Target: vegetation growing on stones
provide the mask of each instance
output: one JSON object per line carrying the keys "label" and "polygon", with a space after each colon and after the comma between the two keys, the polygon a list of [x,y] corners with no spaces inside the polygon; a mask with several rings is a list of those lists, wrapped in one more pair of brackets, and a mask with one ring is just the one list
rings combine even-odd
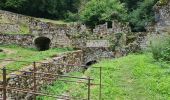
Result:
{"label": "vegetation growing on stones", "polygon": [[160,36],[152,39],[151,44],[151,50],[154,58],[157,60],[165,61],[170,62],[170,36],[168,35],[164,36]]}
{"label": "vegetation growing on stones", "polygon": [[[146,25],[150,22],[153,22],[153,16],[154,12],[152,8],[156,3],[159,0],[35,0],[1,0],[0,3],[0,8],[3,9],[20,13],[38,17],[42,17],[60,20],[73,21],[80,21],[92,27],[99,24],[103,23],[106,21],[110,22],[112,20],[117,19],[122,21],[123,22],[130,22],[133,31],[146,31],[145,29]],[[160,2],[164,4],[165,2],[166,4],[167,0],[160,0]]]}
{"label": "vegetation growing on stones", "polygon": [[159,3],[158,5],[166,5],[168,2],[168,0],[159,0],[158,4]]}
{"label": "vegetation growing on stones", "polygon": [[[32,34],[27,38],[23,38],[19,35],[11,34],[12,39],[7,36],[10,34],[2,34],[2,44],[10,44],[23,42],[22,46],[32,47],[36,46],[41,51],[30,48],[24,48],[14,45],[0,45],[0,59],[5,60],[13,60],[15,61],[4,62],[0,60],[0,67],[4,66],[8,69],[18,70],[30,64],[30,62],[46,60],[48,62],[49,58],[53,62],[46,63],[48,66],[39,66],[37,72],[48,72],[48,74],[49,75],[39,75],[38,73],[34,73],[34,78],[39,77],[50,78],[54,78],[54,79],[45,79],[48,85],[44,82],[38,80],[33,82],[31,78],[29,89],[32,89],[32,85],[36,86],[40,83],[44,86],[40,89],[42,92],[46,92],[58,95],[67,93],[71,98],[79,98],[83,99],[87,97],[87,87],[83,84],[79,84],[83,81],[79,79],[73,79],[73,77],[69,80],[65,77],[61,83],[62,77],[56,77],[56,81],[54,75],[60,76],[60,74],[94,78],[92,81],[96,84],[89,84],[91,91],[90,95],[92,100],[98,100],[98,96],[99,90],[98,85],[100,77],[99,76],[99,71],[97,67],[102,67],[102,100],[113,100],[117,99],[124,100],[122,99],[132,100],[134,99],[141,100],[166,100],[170,99],[170,79],[169,75],[170,63],[170,36],[160,32],[159,37],[155,37],[150,41],[150,51],[145,52],[141,52],[141,54],[130,54],[142,49],[141,43],[147,41],[146,36],[147,34],[139,32],[138,34],[134,33],[137,31],[146,31],[146,26],[150,23],[154,22],[154,13],[152,8],[158,0],[89,0],[85,1],[79,0],[0,0],[0,7],[3,9],[29,15],[54,19],[69,21],[80,21],[90,27],[94,28],[93,33],[84,26],[79,25],[67,26],[67,23],[60,21],[47,20],[43,18],[36,18],[42,21],[37,20],[31,24],[29,23],[32,27]],[[68,73],[73,71],[72,70],[62,69],[72,67],[72,63],[77,65],[86,64],[82,67],[89,68],[83,73],[80,72],[79,68],[73,70],[78,72]],[[88,41],[93,40],[109,40],[111,43],[110,49],[107,44],[103,42],[106,47],[96,42],[89,43],[95,46],[87,46]],[[76,53],[71,54],[65,53],[61,58],[56,54],[64,52],[71,51],[73,50],[65,47],[72,46],[76,48],[75,45],[81,50],[75,51]],[[21,21],[20,32],[29,32],[29,27],[25,22]],[[25,86],[29,80],[25,79],[20,82],[20,78],[17,83],[11,81],[20,88],[21,85]],[[130,33],[129,27],[127,28],[122,26],[118,21],[125,23],[125,22],[129,23],[134,32]],[[53,100],[52,98],[37,96],[38,100]],[[8,20],[0,18],[0,23],[10,23],[11,16]],[[107,24],[101,25],[97,25],[106,22],[113,23],[111,24],[114,28],[109,28]],[[169,22],[166,21],[168,24],[164,23],[162,29],[166,30],[165,26],[169,27]],[[166,4],[168,0],[160,0],[159,3]],[[27,62],[16,62],[15,60],[29,61]],[[25,43],[25,39],[30,39],[27,44]],[[161,13],[170,13],[167,11],[162,11]],[[53,70],[54,76],[49,73]],[[168,14],[164,19],[170,18]],[[156,31],[162,31],[158,27]],[[35,36],[36,34],[36,39],[31,39]],[[90,65],[96,62],[98,64]],[[66,82],[65,83],[65,79],[70,81]],[[56,23],[60,23],[60,25],[56,25]],[[76,83],[68,83],[74,81]],[[112,59],[105,59],[107,58],[114,58]],[[113,20],[119,20],[114,22]],[[56,48],[58,47],[64,47],[62,48]],[[14,75],[14,79],[17,81]],[[128,55],[125,57],[121,56]],[[12,29],[14,34],[14,29]],[[45,31],[41,30],[45,29]],[[62,65],[67,64],[69,65]]]}
{"label": "vegetation growing on stones", "polygon": [[[35,50],[37,49],[31,49],[25,48],[18,46],[14,45],[6,46],[1,45],[0,48],[0,50],[4,50],[4,52],[0,52],[0,59],[7,60],[12,59],[10,60],[25,61],[29,61],[27,62],[11,62],[8,64],[3,65],[6,66],[8,68],[9,68],[13,69],[18,70],[23,67],[28,65],[32,63],[31,62],[35,61],[39,61],[49,58],[58,54],[59,53],[70,51],[73,49],[69,48],[71,49],[67,48],[58,48],[52,49],[45,51],[40,51],[42,52]],[[3,61],[0,61],[0,67],[2,67],[2,65]]]}

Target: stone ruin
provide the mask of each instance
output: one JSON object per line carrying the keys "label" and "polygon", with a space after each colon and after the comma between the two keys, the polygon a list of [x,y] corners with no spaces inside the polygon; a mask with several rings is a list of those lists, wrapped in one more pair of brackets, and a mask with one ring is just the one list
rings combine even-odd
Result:
{"label": "stone ruin", "polygon": [[[86,44],[87,40],[96,40],[94,39],[101,40],[106,40],[110,41],[109,39],[112,35],[112,39],[115,39],[114,34],[115,33],[126,33],[130,32],[130,27],[129,29],[128,24],[124,24],[120,23],[117,21],[113,21],[112,24],[112,28],[108,28],[108,24],[106,23],[102,25],[96,26],[96,28],[91,31],[84,25],[80,24],[75,24],[65,25],[67,24],[60,25],[48,22],[44,22],[32,17],[22,15],[13,13],[11,12],[0,10],[0,21],[2,22],[0,25],[0,44],[8,44],[12,43],[27,47],[36,47],[40,50],[45,50],[49,48],[58,47],[66,47],[81,48],[86,48]],[[20,34],[5,34],[8,33],[15,33],[19,32],[23,24],[29,29],[29,34],[22,35]],[[5,19],[5,25],[3,22]],[[78,37],[74,38],[76,37],[74,36],[80,36]]]}
{"label": "stone ruin", "polygon": [[[115,20],[114,21],[113,20],[110,28],[110,24],[106,23],[101,25],[96,26],[93,30],[88,29],[85,25],[74,23],[67,25],[65,24],[61,25],[48,22],[44,22],[39,20],[39,19],[31,17],[13,13],[11,12],[0,10],[0,22],[0,44],[10,44],[12,43],[27,47],[30,47],[37,48],[40,50],[46,50],[50,48],[57,47],[70,47],[80,49],[85,51],[94,52],[94,53],[90,55],[96,55],[94,51],[95,51],[95,49],[101,52],[99,55],[104,56],[102,55],[109,55],[114,56],[115,54],[118,55],[122,55],[124,54],[114,53],[116,47],[116,51],[123,52],[135,51],[137,49],[142,48],[146,48],[146,44],[147,38],[146,40],[147,33],[134,33],[132,37],[134,38],[129,37],[131,36],[126,36],[127,33],[128,35],[132,33],[128,23],[121,23]],[[169,30],[170,22],[170,11],[170,1],[167,5],[161,6],[155,6],[155,18],[157,23],[153,27],[149,27],[147,28],[149,33],[155,33],[155,32],[159,33],[164,32]],[[110,42],[110,47],[102,47],[98,42],[98,46],[88,47],[87,46],[87,42],[90,40],[107,40],[109,45]],[[22,34],[4,34],[12,32],[16,33],[19,31],[22,24],[23,24],[28,27],[29,33],[31,34],[20,35]],[[116,35],[118,33],[123,33],[122,37],[118,39]],[[115,48],[115,44],[114,47],[114,51],[112,47],[113,43],[118,44]],[[6,19],[6,24],[5,22],[4,24],[2,19]],[[126,49],[124,50],[120,50],[120,48]],[[99,57],[96,57],[92,56],[95,59]],[[106,53],[105,51],[107,51],[107,54]],[[101,47],[98,47],[100,45]]]}
{"label": "stone ruin", "polygon": [[[70,47],[83,50],[81,51],[76,51],[72,53],[65,54],[64,56],[55,57],[49,62],[54,64],[56,67],[55,63],[78,64],[84,64],[88,66],[96,62],[102,58],[119,57],[125,55],[129,52],[133,52],[141,48],[146,48],[146,42],[148,41],[146,37],[148,33],[137,33],[133,37],[125,35],[131,33],[131,30],[127,23],[121,23],[117,21],[112,21],[112,27],[110,27],[107,22],[106,24],[96,26],[91,32],[85,25],[78,24],[64,25],[59,25],[48,22],[43,22],[35,18],[0,10],[0,44],[15,44],[26,47],[31,47],[35,48],[35,47],[39,50],[46,50],[50,48],[57,47]],[[153,30],[155,34],[155,29],[157,33],[165,32],[170,25],[170,11],[169,13],[170,7],[170,1],[168,5],[162,6],[155,10],[156,18],[157,24],[156,22],[155,28],[147,28],[149,32],[153,32]],[[22,84],[26,84],[30,87],[32,82],[29,79],[29,83],[26,81],[22,81],[25,79],[18,77],[16,77],[9,80],[9,85],[14,85],[19,87],[24,85]],[[5,34],[8,33],[19,33],[21,28],[21,23],[28,27],[29,34]],[[69,69],[66,67],[60,66],[61,69],[52,69],[52,73],[56,73],[57,70],[61,70],[64,72],[70,72],[73,70],[77,70],[78,68]],[[40,67],[39,70],[42,71],[49,71],[44,67]],[[101,42],[96,42],[96,40],[107,41],[101,45]],[[2,19],[7,20],[4,24]],[[11,93],[16,97],[15,93]],[[29,72],[32,67],[29,67]],[[86,45],[90,43],[90,46]],[[20,74],[25,74],[24,72]],[[54,67],[49,67],[52,68]]]}
{"label": "stone ruin", "polygon": [[170,1],[168,0],[167,3],[167,4],[160,5],[159,2],[154,6],[155,12],[155,17],[156,25],[155,26],[156,32],[161,34],[164,33],[168,33],[166,32],[170,33]]}

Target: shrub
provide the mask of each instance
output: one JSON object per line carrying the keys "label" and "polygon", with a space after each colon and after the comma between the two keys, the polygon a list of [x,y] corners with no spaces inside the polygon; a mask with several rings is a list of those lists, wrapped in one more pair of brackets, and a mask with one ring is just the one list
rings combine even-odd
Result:
{"label": "shrub", "polygon": [[71,22],[75,22],[79,20],[79,16],[78,13],[74,13],[68,12],[65,17],[66,17],[66,21]]}
{"label": "shrub", "polygon": [[128,15],[127,21],[129,21],[132,28],[132,31],[146,31],[145,26],[146,28],[146,24],[154,21],[154,14],[153,7],[157,1],[158,0],[143,0],[143,2],[139,2],[137,8],[130,12],[129,17]]}
{"label": "shrub", "polygon": [[125,9],[123,4],[121,4],[119,0],[92,0],[88,2],[80,11],[80,20],[86,24],[87,25],[91,27],[94,27],[95,25],[102,24],[102,23],[112,21],[110,20],[116,19],[120,20],[125,13],[126,13],[126,9]]}
{"label": "shrub", "polygon": [[153,55],[153,57],[157,60],[159,60],[168,61],[169,63],[170,59],[170,36],[168,35],[166,36],[158,36],[151,40],[151,51]]}

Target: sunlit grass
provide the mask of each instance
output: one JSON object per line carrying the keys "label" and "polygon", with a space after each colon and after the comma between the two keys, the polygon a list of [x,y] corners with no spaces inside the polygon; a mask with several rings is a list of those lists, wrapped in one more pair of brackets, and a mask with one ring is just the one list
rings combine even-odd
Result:
{"label": "sunlit grass", "polygon": [[[30,64],[31,64],[31,62],[44,60],[63,52],[71,51],[73,49],[69,48],[55,48],[45,51],[37,51],[36,49],[30,48],[25,48],[14,45],[10,45],[12,46],[0,46],[0,48],[8,50],[7,51],[6,53],[2,53],[1,51],[0,55],[0,59],[8,59],[20,61],[28,61],[26,62],[18,62],[14,61],[10,63],[5,66],[6,67],[10,69],[18,70],[19,69]],[[5,61],[0,61],[0,63],[3,62]]]}
{"label": "sunlit grass", "polygon": [[63,25],[66,24],[64,25],[70,24],[68,22],[61,20],[54,20],[42,18],[35,18],[43,22],[49,22],[55,24],[59,24]]}
{"label": "sunlit grass", "polygon": [[[102,74],[102,100],[169,100],[170,98],[170,64],[169,64],[162,62],[157,62],[153,59],[151,54],[132,54],[121,58],[108,60],[106,59],[94,65],[86,71],[84,76],[91,76],[89,77],[96,79],[92,82],[95,83],[99,83],[99,69],[93,68],[94,67],[103,67]],[[56,92],[52,90],[59,90],[61,95],[61,93],[65,93],[67,91],[72,98],[74,98],[73,100],[80,100],[81,97],[82,98],[87,98],[87,86],[80,84],[74,84],[58,83],[58,81],[57,80],[55,85],[54,83],[53,85],[46,88],[46,91],[50,93],[54,93]],[[91,88],[91,100],[99,100],[99,86],[97,85],[92,85]],[[51,98],[42,98],[39,100],[54,100]],[[81,74],[77,76],[83,76]],[[78,99],[74,99],[76,98],[80,98]],[[60,88],[63,87],[63,89]]]}

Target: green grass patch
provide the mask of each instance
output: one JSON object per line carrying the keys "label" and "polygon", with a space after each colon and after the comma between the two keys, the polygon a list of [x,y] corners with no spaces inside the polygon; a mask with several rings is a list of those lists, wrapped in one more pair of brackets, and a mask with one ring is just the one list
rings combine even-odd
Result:
{"label": "green grass patch", "polygon": [[[119,58],[118,59],[104,60],[99,63],[94,65],[85,72],[85,76],[91,76],[89,77],[96,79],[92,82],[95,83],[99,83],[99,69],[91,68],[94,67],[98,67],[100,66],[105,68],[102,71],[102,100],[169,100],[170,98],[170,64],[169,64],[162,62],[157,62],[153,59],[151,54],[132,54],[125,57]],[[79,84],[75,85],[69,84],[69,86],[65,83],[56,83],[48,89],[46,91],[50,93],[52,90],[49,89],[59,90],[62,94],[65,90],[72,96],[73,100],[80,100],[83,98],[87,98],[87,87],[84,85]],[[97,85],[92,85],[91,88],[91,100],[98,100],[99,96],[99,86]],[[45,98],[41,100],[52,100],[54,99]],[[64,89],[60,91],[61,86],[62,88],[66,87],[68,89]],[[80,99],[74,99],[76,98],[82,98]],[[61,84],[62,86],[59,85]]]}
{"label": "green grass patch", "polygon": [[[76,82],[68,82],[60,81],[56,81],[52,84],[51,85],[47,85],[43,86],[41,90],[43,93],[47,93],[52,94],[55,96],[56,94],[56,96],[59,95],[63,95],[63,93],[70,93],[71,91],[75,91],[75,88],[73,87],[80,86],[80,83],[76,83],[77,80],[78,82],[78,79],[72,78],[68,78],[64,77],[66,78],[60,78],[60,80],[74,81]],[[39,96],[38,95],[37,100],[56,100],[56,98],[49,97],[43,96]],[[71,76],[81,76],[84,74],[80,72],[73,72],[66,75]]]}
{"label": "green grass patch", "polygon": [[6,57],[6,54],[4,52],[0,52],[0,58],[2,59]]}
{"label": "green grass patch", "polygon": [[60,25],[65,24],[70,24],[68,22],[61,20],[54,20],[42,18],[35,18],[43,22],[49,22],[55,24],[62,24]]}
{"label": "green grass patch", "polygon": [[[5,65],[7,68],[12,69],[18,70],[23,67],[28,65],[32,63],[31,62],[44,60],[48,58],[52,58],[50,57],[57,55],[59,53],[70,51],[74,50],[73,49],[65,48],[55,48],[45,51],[37,51],[36,49],[30,48],[24,48],[19,46],[13,45],[10,46],[0,46],[0,49],[4,49],[5,54],[4,52],[3,54],[1,51],[0,55],[0,59],[9,59],[21,61],[29,61],[27,62],[10,62],[9,64]],[[0,61],[0,66],[3,62],[5,61]],[[1,65],[0,67],[2,67]]]}
{"label": "green grass patch", "polygon": [[[102,73],[102,84],[104,85],[102,89],[103,98],[102,100],[153,100],[168,100],[170,96],[170,83],[169,85],[170,79],[170,65],[162,62],[155,62],[151,54],[141,54],[139,55],[131,55],[114,60],[105,60],[98,64],[94,65],[95,66],[100,66],[105,68]],[[88,75],[97,79],[95,82],[99,82],[99,73],[100,72],[95,69],[91,68],[85,73],[88,74]],[[98,89],[97,87],[92,89],[92,100],[98,100]],[[114,69],[109,69],[109,68],[113,68]]]}
{"label": "green grass patch", "polygon": [[1,19],[0,17],[0,24],[3,23],[10,23],[10,21],[6,18],[2,17]]}
{"label": "green grass patch", "polygon": [[21,24],[20,27],[20,33],[23,34],[29,34],[29,26],[26,24]]}

